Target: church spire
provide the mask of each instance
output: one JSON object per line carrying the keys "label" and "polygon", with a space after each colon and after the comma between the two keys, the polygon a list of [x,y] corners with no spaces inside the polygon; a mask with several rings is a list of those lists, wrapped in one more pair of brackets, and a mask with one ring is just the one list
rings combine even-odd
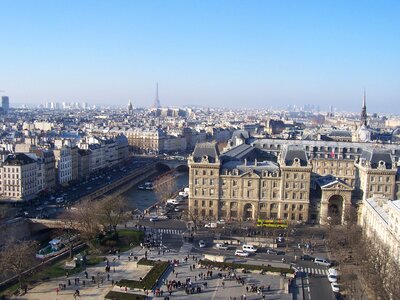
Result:
{"label": "church spire", "polygon": [[367,118],[366,101],[366,91],[364,88],[364,93],[362,105],[361,118],[361,125],[367,126]]}

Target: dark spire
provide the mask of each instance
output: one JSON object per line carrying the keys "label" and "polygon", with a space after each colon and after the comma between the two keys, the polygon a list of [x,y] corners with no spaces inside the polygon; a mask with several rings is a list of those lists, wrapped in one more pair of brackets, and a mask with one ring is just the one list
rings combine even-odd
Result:
{"label": "dark spire", "polygon": [[366,101],[366,91],[364,88],[364,93],[362,105],[361,118],[361,124],[367,126],[367,118]]}

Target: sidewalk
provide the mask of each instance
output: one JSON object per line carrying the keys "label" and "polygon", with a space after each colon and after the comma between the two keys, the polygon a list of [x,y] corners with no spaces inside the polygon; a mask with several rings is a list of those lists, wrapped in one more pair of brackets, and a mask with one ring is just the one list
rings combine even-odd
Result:
{"label": "sidewalk", "polygon": [[[235,275],[243,280],[243,284],[234,279],[224,280],[222,276],[228,276],[228,271],[221,271],[217,269],[199,269],[197,263],[190,254],[190,244],[185,243],[179,252],[167,252],[163,255],[155,251],[148,252],[148,259],[172,260],[179,260],[179,265],[167,272],[163,279],[159,281],[158,289],[163,290],[163,297],[154,297],[160,299],[169,295],[165,282],[174,281],[184,283],[190,279],[191,287],[200,287],[202,292],[194,294],[187,294],[184,288],[177,288],[172,290],[171,299],[186,299],[239,300],[246,295],[247,300],[263,299],[261,292],[251,292],[251,286],[264,287],[265,299],[301,299],[297,291],[295,296],[285,293],[280,287],[288,280],[278,275],[262,275],[257,272],[243,274],[239,272]],[[109,282],[105,271],[106,263],[103,262],[96,266],[87,268],[88,280],[83,272],[70,277],[71,285],[68,287],[68,280],[64,277],[50,280],[42,283],[28,291],[26,295],[12,298],[16,299],[47,300],[71,300],[76,289],[79,289],[80,295],[79,299],[91,299],[96,300],[104,299],[105,295],[111,290],[125,292],[124,288],[113,286],[111,280],[117,281],[123,278],[128,279],[138,279],[145,276],[150,268],[149,266],[137,266],[136,262],[128,261],[129,251],[121,254],[119,261],[116,255],[106,256],[109,260],[111,269]],[[137,246],[133,251],[134,256],[144,257],[144,250]],[[66,290],[59,291],[58,296],[56,291],[60,283],[67,284]],[[214,274],[206,278],[200,279],[200,273],[206,274],[209,270]],[[99,283],[91,283],[92,276],[99,279]],[[74,285],[75,278],[79,278],[79,284]],[[189,255],[188,261],[184,263],[184,258]],[[149,293],[149,299],[153,298],[153,293]],[[197,259],[201,259],[201,255],[197,255]],[[143,294],[143,292],[136,291],[137,294]],[[87,283],[83,287],[83,280]],[[270,285],[270,292],[266,289]],[[113,272],[115,260],[115,272]],[[221,277],[217,275],[221,272]],[[207,281],[207,286],[203,285]]]}

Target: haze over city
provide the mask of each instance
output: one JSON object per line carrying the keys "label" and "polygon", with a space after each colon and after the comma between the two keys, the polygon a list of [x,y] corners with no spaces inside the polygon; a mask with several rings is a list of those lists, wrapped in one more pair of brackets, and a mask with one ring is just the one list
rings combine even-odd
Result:
{"label": "haze over city", "polygon": [[400,62],[398,55],[400,51],[399,20],[397,13],[400,7],[397,1],[374,2],[370,1],[288,1],[284,3],[276,1],[140,1],[41,1],[39,6],[35,1],[4,1],[1,6],[0,30],[2,39],[0,50],[0,87],[12,100],[13,105],[44,103],[50,101],[84,101],[100,105],[125,105],[130,98],[136,107],[150,107],[154,100],[156,82],[160,83],[160,102],[164,106],[196,105],[239,108],[245,104],[247,108],[275,107],[284,108],[288,105],[314,104],[327,111],[331,104],[339,110],[359,111],[365,87],[367,91],[368,104],[370,112],[398,113],[396,106],[400,96],[399,78]]}

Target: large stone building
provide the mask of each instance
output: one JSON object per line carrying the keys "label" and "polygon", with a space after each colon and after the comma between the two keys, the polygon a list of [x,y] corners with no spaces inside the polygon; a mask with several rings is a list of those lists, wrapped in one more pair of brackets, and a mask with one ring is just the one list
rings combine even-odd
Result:
{"label": "large stone building", "polygon": [[[364,149],[357,144],[349,147],[347,143],[342,144],[335,141],[335,147],[317,145],[320,141],[313,145],[306,140],[304,144],[290,145],[290,141],[264,140],[255,141],[251,145],[242,144],[220,154],[215,144],[211,143],[198,144],[188,161],[189,169],[189,185],[190,189],[189,210],[192,216],[196,216],[205,221],[222,219],[231,220],[283,219],[295,222],[327,223],[332,220],[343,223],[350,215],[352,206],[356,206],[360,200],[375,194],[382,194],[393,199],[397,197],[396,193],[400,184],[397,177],[397,165],[393,150],[367,148],[368,144],[363,145]],[[345,147],[351,154],[343,155]],[[268,147],[259,147],[261,142]],[[317,152],[328,152],[326,156]]]}
{"label": "large stone building", "polygon": [[362,226],[364,231],[371,241],[372,242],[378,245],[383,245],[388,247],[390,255],[398,262],[400,262],[400,200],[392,201],[386,197],[380,196],[375,196],[370,198],[364,199],[360,216],[359,223]]}

